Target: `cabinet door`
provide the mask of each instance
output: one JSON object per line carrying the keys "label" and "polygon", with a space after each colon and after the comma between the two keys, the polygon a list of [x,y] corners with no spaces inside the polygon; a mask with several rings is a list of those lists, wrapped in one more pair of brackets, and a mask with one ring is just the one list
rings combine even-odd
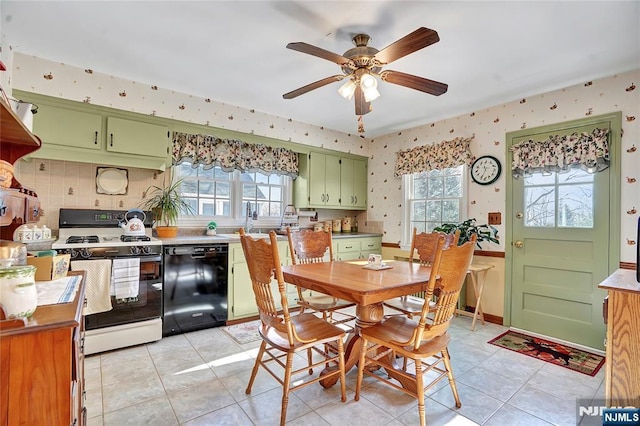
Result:
{"label": "cabinet door", "polygon": [[19,194],[15,194],[15,190],[8,190],[0,189],[0,226],[4,226],[11,225],[14,219],[24,220],[26,203],[24,197]]}
{"label": "cabinet door", "polygon": [[354,199],[353,208],[359,208],[366,209],[367,203],[367,197],[368,185],[367,160],[353,160],[353,193]]}
{"label": "cabinet door", "polygon": [[321,206],[325,204],[326,197],[325,188],[326,166],[326,156],[323,154],[311,152],[309,155],[309,204],[313,206],[317,205]]}
{"label": "cabinet door", "polygon": [[340,204],[344,207],[351,207],[355,204],[354,189],[354,160],[349,158],[341,158],[341,188],[340,192],[341,196]]}
{"label": "cabinet door", "polygon": [[42,214],[41,203],[39,199],[28,195],[25,199],[26,200],[25,221],[28,223],[38,222]]}
{"label": "cabinet door", "polygon": [[325,177],[326,175],[325,183],[326,199],[325,206],[330,207],[340,207],[341,187],[341,170],[340,159],[338,156],[326,155],[326,168]]}
{"label": "cabinet door", "polygon": [[100,115],[41,104],[38,108],[38,112],[34,117],[33,131],[41,138],[43,145],[51,144],[79,148],[98,150],[102,148],[103,135],[102,130],[102,118]]}
{"label": "cabinet door", "polygon": [[107,151],[157,157],[166,157],[169,138],[169,132],[168,127],[164,126],[111,117],[107,117]]}
{"label": "cabinet door", "polygon": [[233,287],[233,317],[238,318],[253,315],[257,315],[258,311],[255,300],[247,264],[243,262],[237,262],[232,264],[232,274],[233,278],[230,282]]}

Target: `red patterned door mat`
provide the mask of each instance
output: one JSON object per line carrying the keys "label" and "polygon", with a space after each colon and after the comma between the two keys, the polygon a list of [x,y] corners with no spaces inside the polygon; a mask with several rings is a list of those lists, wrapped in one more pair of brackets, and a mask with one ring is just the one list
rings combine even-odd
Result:
{"label": "red patterned door mat", "polygon": [[535,358],[567,368],[591,376],[595,376],[605,362],[605,357],[558,343],[510,330],[487,342],[494,345]]}

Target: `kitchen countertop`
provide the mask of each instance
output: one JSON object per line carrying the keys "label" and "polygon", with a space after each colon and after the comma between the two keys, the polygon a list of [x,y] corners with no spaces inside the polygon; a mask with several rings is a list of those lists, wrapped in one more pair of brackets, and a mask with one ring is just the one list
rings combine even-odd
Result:
{"label": "kitchen countertop", "polygon": [[[200,235],[193,235],[179,236],[175,238],[161,239],[163,246],[176,245],[201,244],[232,243],[239,242],[239,234],[218,234],[214,236]],[[349,233],[332,234],[332,239],[337,240],[347,238],[381,237],[383,235],[378,233],[351,232]],[[251,236],[258,237],[268,238],[268,233],[252,233]],[[287,239],[286,235],[278,235],[278,241],[286,241]]]}

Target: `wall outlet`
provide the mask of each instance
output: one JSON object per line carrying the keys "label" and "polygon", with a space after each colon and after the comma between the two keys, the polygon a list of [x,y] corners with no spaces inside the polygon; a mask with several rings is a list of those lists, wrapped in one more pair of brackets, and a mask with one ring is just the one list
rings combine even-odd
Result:
{"label": "wall outlet", "polygon": [[501,223],[501,213],[499,212],[492,212],[488,213],[488,224],[491,225],[500,225]]}

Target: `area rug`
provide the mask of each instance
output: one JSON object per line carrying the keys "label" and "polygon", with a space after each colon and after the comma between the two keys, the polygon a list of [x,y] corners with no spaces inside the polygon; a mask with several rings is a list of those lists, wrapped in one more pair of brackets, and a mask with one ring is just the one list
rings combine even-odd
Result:
{"label": "area rug", "polygon": [[252,321],[223,327],[221,330],[239,344],[244,344],[249,343],[260,340],[261,338],[258,332],[258,329],[260,322],[259,320]]}
{"label": "area rug", "polygon": [[605,362],[605,357],[562,344],[516,332],[510,330],[487,342],[488,343],[535,358],[567,368],[590,376],[595,376]]}

